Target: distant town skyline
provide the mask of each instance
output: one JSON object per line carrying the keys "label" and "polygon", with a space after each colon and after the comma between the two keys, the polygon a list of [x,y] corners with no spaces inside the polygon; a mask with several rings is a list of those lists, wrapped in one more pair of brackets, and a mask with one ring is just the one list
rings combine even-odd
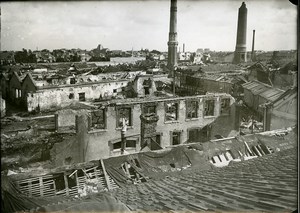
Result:
{"label": "distant town skyline", "polygon": [[[125,50],[155,49],[161,51],[167,51],[167,46],[169,26],[170,0],[158,1],[146,0],[148,1],[84,1],[64,2],[60,1],[42,2],[1,2],[1,50],[22,50],[22,48],[34,50],[49,49],[49,50],[65,48],[69,49],[76,48],[91,50],[99,44],[112,50],[116,49]],[[207,48],[217,51],[235,51],[238,11],[243,1],[233,0],[209,0],[198,1],[178,0],[178,46],[181,50],[184,42],[185,50],[194,52],[199,48]],[[256,29],[255,49],[268,51],[297,49],[297,7],[286,0],[249,0],[245,2],[248,9],[247,44],[247,51],[251,51],[252,39],[252,30]]]}

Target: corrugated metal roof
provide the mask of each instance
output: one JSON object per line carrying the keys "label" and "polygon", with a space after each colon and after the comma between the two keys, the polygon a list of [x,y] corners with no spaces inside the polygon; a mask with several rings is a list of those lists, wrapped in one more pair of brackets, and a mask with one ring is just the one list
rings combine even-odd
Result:
{"label": "corrugated metal roof", "polygon": [[250,81],[252,82],[248,82],[242,85],[244,89],[246,89],[250,90],[252,94],[261,96],[271,102],[272,102],[278,99],[281,95],[285,93],[285,91],[277,88],[273,88],[270,86],[266,84],[256,81]]}

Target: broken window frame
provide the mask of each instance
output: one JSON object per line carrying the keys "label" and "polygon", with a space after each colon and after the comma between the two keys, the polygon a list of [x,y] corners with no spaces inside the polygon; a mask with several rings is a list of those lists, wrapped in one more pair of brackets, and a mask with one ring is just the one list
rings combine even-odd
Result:
{"label": "broken window frame", "polygon": [[[215,100],[213,99],[206,99],[208,100],[204,100],[204,107],[203,114],[204,112],[204,117],[215,116]],[[209,103],[214,103],[210,105]],[[210,107],[211,106],[213,107]]]}
{"label": "broken window frame", "polygon": [[[198,118],[199,102],[198,100],[186,100],[186,119],[191,119]],[[194,114],[194,115],[192,114],[193,112]]]}
{"label": "broken window frame", "polygon": [[[230,113],[230,98],[223,98],[222,100],[221,98],[220,105],[221,105],[220,110],[220,114],[223,115],[229,115]],[[229,104],[228,105],[228,106],[225,105]]]}
{"label": "broken window frame", "polygon": [[[106,119],[107,121],[106,112],[106,108],[102,109],[100,109],[94,110],[89,113],[89,116],[90,120],[89,118],[90,123],[89,126],[89,130],[98,130],[105,129],[107,128],[107,124]],[[96,119],[94,118],[96,117],[100,117],[95,114],[100,111],[101,111],[102,115],[102,119],[100,118]],[[99,119],[103,120],[101,121],[103,122],[96,122],[100,120]]]}
{"label": "broken window frame", "polygon": [[[176,102],[172,101],[174,102],[169,102],[165,103],[165,122],[167,122],[178,121],[179,119],[179,104],[180,103]],[[167,114],[171,114],[171,116],[174,112],[171,111],[175,110],[175,117],[174,119],[170,119],[170,117],[168,118]],[[172,105],[176,108],[172,110],[171,107],[168,106],[168,104],[174,104]],[[172,112],[169,112],[170,111]]]}
{"label": "broken window frame", "polygon": [[[116,116],[117,114],[116,119],[116,128],[122,128],[123,123],[122,122],[122,118],[126,117],[125,118],[127,126],[128,127],[132,127],[133,125],[133,107],[131,106],[119,106],[118,108],[117,106],[116,112],[117,110]],[[120,116],[125,114],[123,113],[121,113],[121,110],[129,110],[129,115],[125,116],[127,117],[123,116],[122,117]]]}

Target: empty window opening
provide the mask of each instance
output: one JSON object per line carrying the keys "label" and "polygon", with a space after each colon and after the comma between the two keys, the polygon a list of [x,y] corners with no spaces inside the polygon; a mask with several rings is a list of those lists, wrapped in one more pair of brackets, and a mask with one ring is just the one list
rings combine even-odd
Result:
{"label": "empty window opening", "polygon": [[172,132],[172,145],[176,145],[180,144],[180,140],[181,132]]}
{"label": "empty window opening", "polygon": [[114,143],[113,146],[113,150],[120,149],[121,149],[121,142],[116,142],[118,143]]}
{"label": "empty window opening", "polygon": [[146,114],[156,114],[156,106],[151,105],[153,106],[149,105],[151,106],[144,105],[146,106],[143,106],[143,113]]}
{"label": "empty window opening", "polygon": [[56,189],[58,191],[64,190],[66,186],[65,185],[64,177],[63,175],[59,175],[54,178]]}
{"label": "empty window opening", "polygon": [[136,148],[136,140],[126,140],[126,148]]}
{"label": "empty window opening", "polygon": [[147,146],[151,150],[158,150],[162,149],[161,144],[161,136],[162,135],[158,134],[157,135],[145,138],[143,143],[141,145],[142,149]]}
{"label": "empty window opening", "polygon": [[165,105],[165,115],[166,121],[169,121],[178,120],[178,103],[168,103],[166,104]]}
{"label": "empty window opening", "polygon": [[[126,148],[124,149],[132,149],[134,148],[135,150],[136,146],[136,140],[132,140],[126,139]],[[121,141],[114,143],[113,146],[113,150],[116,150],[114,151],[121,149]]]}
{"label": "empty window opening", "polygon": [[117,93],[117,89],[113,89],[113,93]]}
{"label": "empty window opening", "polygon": [[106,120],[105,113],[105,109],[97,109],[99,110],[92,111],[91,114],[91,120],[92,120],[91,124],[91,128],[94,129],[105,129],[106,127],[106,123],[105,118]]}
{"label": "empty window opening", "polygon": [[68,187],[71,188],[77,186],[77,183],[75,174],[74,174],[71,176],[69,176],[71,173],[68,175],[67,174]]}
{"label": "empty window opening", "polygon": [[210,126],[206,125],[208,126],[203,127],[202,129],[198,128],[188,129],[188,141],[189,143],[198,142],[205,142],[209,140],[210,138],[211,130]]}
{"label": "empty window opening", "polygon": [[145,95],[149,95],[150,94],[149,87],[144,87],[144,89]]}
{"label": "empty window opening", "polygon": [[150,89],[152,85],[152,81],[150,78],[146,80],[144,80],[143,84],[145,95],[149,95],[150,93]]}
{"label": "empty window opening", "polygon": [[117,127],[122,127],[123,125],[123,117],[125,120],[125,122],[127,126],[132,126],[131,112],[132,114],[131,108],[127,108],[123,107],[125,108],[119,108],[118,111],[118,117],[117,122],[118,120]]}
{"label": "empty window opening", "polygon": [[85,101],[85,93],[79,93],[79,101]]}
{"label": "empty window opening", "polygon": [[204,106],[204,116],[214,116],[214,109],[215,101],[213,100],[206,100]]}
{"label": "empty window opening", "polygon": [[69,95],[69,99],[74,99],[74,93],[70,93]]}
{"label": "empty window opening", "polygon": [[75,78],[70,78],[70,84],[75,84],[76,82]]}
{"label": "empty window opening", "polygon": [[194,101],[195,100],[191,101],[187,101],[186,103],[186,107],[187,115],[186,115],[188,119],[195,118],[199,117],[198,116],[198,101]]}
{"label": "empty window opening", "polygon": [[222,99],[221,102],[221,115],[225,115],[230,113],[230,99],[228,98],[224,99]]}
{"label": "empty window opening", "polygon": [[195,128],[197,129],[188,129],[188,142],[190,143],[195,142],[199,142],[201,141],[200,137],[201,139],[201,129],[199,128]]}

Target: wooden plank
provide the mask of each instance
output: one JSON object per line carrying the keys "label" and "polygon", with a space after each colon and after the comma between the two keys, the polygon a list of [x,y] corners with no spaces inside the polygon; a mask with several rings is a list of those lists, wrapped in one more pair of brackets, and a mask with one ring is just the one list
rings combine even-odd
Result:
{"label": "wooden plank", "polygon": [[44,190],[43,181],[43,177],[39,177],[40,185],[39,183],[40,191],[40,196],[42,196],[43,198],[44,194]]}
{"label": "wooden plank", "polygon": [[66,172],[64,172],[64,181],[65,183],[66,195],[69,196],[69,189],[67,177]]}
{"label": "wooden plank", "polygon": [[31,181],[29,179],[28,186],[29,197],[33,196],[32,195],[31,189],[32,185]]}
{"label": "wooden plank", "polygon": [[106,171],[103,161],[103,159],[100,159],[100,161],[103,172],[105,180],[108,190],[111,190],[112,189],[109,179],[109,177]]}

